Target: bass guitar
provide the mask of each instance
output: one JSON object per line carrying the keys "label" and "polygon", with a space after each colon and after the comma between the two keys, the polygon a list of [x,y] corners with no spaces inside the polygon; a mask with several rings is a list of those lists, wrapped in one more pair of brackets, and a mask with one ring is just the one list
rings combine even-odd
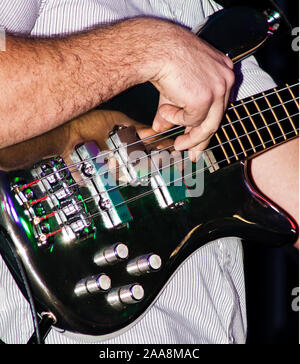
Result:
{"label": "bass guitar", "polygon": [[[183,154],[179,157],[171,153],[172,143],[157,150],[154,143],[167,142],[183,131],[182,127],[175,127],[166,134],[161,133],[140,139],[134,126],[116,125],[107,137],[107,150],[102,152],[96,142],[88,141],[76,146],[67,158],[56,156],[32,162],[32,167],[8,171],[0,171],[0,251],[17,282],[30,302],[34,300],[39,315],[47,318],[55,327],[75,333],[97,336],[106,339],[125,331],[144,316],[180,266],[199,248],[210,241],[227,236],[235,236],[254,242],[263,242],[272,246],[294,243],[297,237],[297,226],[281,209],[271,203],[253,187],[247,173],[247,160],[256,155],[298,137],[298,83],[272,89],[229,105],[220,128],[213,137],[209,146],[198,162],[193,163]],[[211,17],[199,31],[199,35],[227,54],[236,62],[253,53],[279,27],[280,15],[275,12],[262,12],[248,8],[238,7],[222,11]],[[112,158],[118,163],[113,166],[109,165]],[[24,289],[23,283],[26,275],[28,283]],[[23,156],[28,152],[24,143]],[[222,29],[227,29],[226,40]]]}

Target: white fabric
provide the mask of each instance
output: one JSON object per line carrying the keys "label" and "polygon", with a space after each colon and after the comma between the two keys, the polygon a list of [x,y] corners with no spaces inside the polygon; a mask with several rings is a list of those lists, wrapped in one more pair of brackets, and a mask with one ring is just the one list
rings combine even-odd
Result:
{"label": "white fabric", "polygon": [[[237,238],[219,239],[199,249],[177,272],[155,304],[141,321],[128,331],[104,343],[244,343],[246,336],[246,315],[243,270],[243,263],[241,243]],[[52,37],[56,35],[69,34],[126,18],[140,15],[153,16],[170,19],[193,29],[208,15],[219,8],[213,1],[205,0],[53,0],[20,0],[12,2],[11,0],[0,0],[0,25],[4,26],[8,32],[26,34],[35,37]],[[0,338],[7,343],[26,343],[33,331],[29,306],[19,291],[2,260],[0,258]],[[242,63],[243,80],[238,92],[238,98],[243,98],[275,86],[273,80],[258,67],[256,60],[252,57]],[[46,343],[73,343],[84,342],[79,338],[70,338],[68,334],[52,330],[47,338]]]}

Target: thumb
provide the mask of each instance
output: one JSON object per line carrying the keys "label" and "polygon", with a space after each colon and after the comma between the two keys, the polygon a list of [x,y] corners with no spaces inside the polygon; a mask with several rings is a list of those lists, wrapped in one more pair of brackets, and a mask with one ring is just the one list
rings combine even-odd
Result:
{"label": "thumb", "polygon": [[169,129],[173,127],[175,125],[184,126],[188,125],[184,120],[185,114],[186,114],[184,110],[174,105],[168,104],[164,104],[159,107],[158,111],[153,123],[153,129],[158,132],[164,131]]}
{"label": "thumb", "polygon": [[166,119],[162,113],[169,106],[175,105],[166,97],[162,94],[160,94],[159,104],[158,107],[156,115],[153,122],[152,128],[157,132],[162,132],[167,130],[173,127],[174,124],[170,122]]}
{"label": "thumb", "polygon": [[174,105],[169,104],[165,104],[160,106],[158,111],[160,115],[160,117],[165,120],[164,121],[170,125],[185,125],[184,119],[185,115],[185,110]]}
{"label": "thumb", "polygon": [[169,122],[162,116],[160,112],[161,106],[160,106],[157,111],[156,115],[154,119],[152,127],[154,131],[158,132],[162,132],[167,130],[174,126],[173,125],[173,124]]}

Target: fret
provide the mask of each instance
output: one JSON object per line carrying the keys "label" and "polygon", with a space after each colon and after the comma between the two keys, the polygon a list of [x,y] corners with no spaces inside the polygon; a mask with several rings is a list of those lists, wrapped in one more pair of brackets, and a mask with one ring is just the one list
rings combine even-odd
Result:
{"label": "fret", "polygon": [[234,104],[231,104],[232,108],[232,109],[236,115],[240,124],[241,125],[244,132],[252,148],[254,153],[256,153],[256,148],[255,148],[251,138],[247,130],[241,117]]}
{"label": "fret", "polygon": [[263,113],[258,104],[258,101],[257,103],[252,95],[251,99],[252,99],[255,106],[259,113],[259,114],[263,121],[265,126],[269,133],[269,134],[271,137],[273,144],[276,144],[275,139],[270,127],[269,127],[267,122],[263,114]]}
{"label": "fret", "polygon": [[260,131],[259,131],[253,118],[250,112],[249,111],[248,107],[244,104],[243,100],[241,100],[241,103],[246,111],[247,114],[257,134],[262,145],[265,150],[266,148],[266,147],[261,135]]}
{"label": "fret", "polygon": [[281,97],[276,88],[273,89],[281,104],[291,124],[294,130],[296,135],[298,135],[298,132],[290,115]]}
{"label": "fret", "polygon": [[298,103],[294,94],[292,90],[290,89],[294,86],[288,86],[290,85],[286,84],[287,87],[289,92],[291,95],[298,109],[299,109],[299,103]]}
{"label": "fret", "polygon": [[211,139],[210,142],[209,147],[205,150],[207,162],[210,163],[210,167],[208,171],[213,172],[213,168],[216,170],[227,166],[232,163],[231,162],[230,157],[227,152],[225,146],[222,142],[218,134],[214,134]]}
{"label": "fret", "polygon": [[[270,145],[275,145],[285,140],[282,131],[279,126],[272,112],[272,110],[276,116],[277,107],[275,104],[274,112],[271,103],[267,103],[264,97],[263,98],[253,101],[253,106],[256,113],[259,107],[260,111],[256,117],[260,119],[260,123],[262,126],[262,134],[267,147],[270,147]],[[279,121],[278,117],[277,118]]]}
{"label": "fret", "polygon": [[211,173],[223,167],[256,154],[298,135],[298,124],[299,106],[296,85],[293,86],[270,90],[264,92],[230,104],[224,117],[221,125],[218,131],[211,139],[209,148],[205,153],[211,153],[205,156],[206,165]]}
{"label": "fret", "polygon": [[221,128],[231,148],[233,152],[236,159],[236,160],[240,160],[239,159],[237,155],[236,151],[231,141],[230,137],[229,137],[227,132],[226,131],[224,126],[221,127]]}
{"label": "fret", "polygon": [[222,150],[229,165],[230,164],[231,164],[230,158],[229,157],[221,140],[218,134],[219,133],[215,133],[215,136],[218,142],[218,143]]}
{"label": "fret", "polygon": [[227,112],[226,115],[225,115],[228,122],[234,134],[235,139],[237,140],[240,146],[245,157],[247,157],[247,153],[239,137],[236,129],[234,125],[234,121],[233,123],[231,119],[228,114]]}
{"label": "fret", "polygon": [[[284,88],[277,90],[277,93],[270,90],[268,99],[269,99],[272,106],[288,139],[292,136],[295,136],[299,133],[294,129],[299,125],[298,121],[298,117],[294,116],[299,113],[299,108],[293,100],[289,91],[286,86]],[[294,94],[298,95],[298,90],[292,85]],[[290,118],[292,121],[291,123]]]}
{"label": "fret", "polygon": [[[236,141],[236,150],[240,149],[240,154],[238,155],[243,155],[247,154],[247,156],[251,155],[253,153],[253,149],[251,144],[249,140],[249,136],[246,128],[244,124],[238,119],[236,114],[233,108],[229,108],[227,111],[225,121],[231,120],[231,127],[227,129],[229,134],[230,131],[232,135],[233,133],[233,137]],[[236,136],[237,134],[238,138],[237,140]],[[228,122],[227,125],[229,126]]]}
{"label": "fret", "polygon": [[284,138],[285,141],[287,138],[283,129],[280,122],[269,101],[265,94],[265,92],[263,92],[262,95],[263,95],[266,102],[276,122]]}
{"label": "fret", "polygon": [[[251,130],[249,134],[252,136],[252,140],[257,152],[265,151],[270,145],[270,141],[273,146],[274,144],[264,121],[261,116],[261,113],[267,121],[265,114],[269,107],[265,105],[260,93],[259,96],[250,97],[246,99],[241,102],[241,107],[245,116],[246,120],[245,121],[248,132]],[[254,104],[254,99],[258,107]],[[260,111],[258,111],[259,107]]]}
{"label": "fret", "polygon": [[[285,138],[282,132],[284,128],[280,128],[281,125],[276,120],[280,121],[277,114],[277,108],[279,108],[277,101],[275,105],[270,102],[267,97],[265,98],[263,94],[262,97],[257,100],[253,100],[253,105],[255,108],[256,113],[259,107],[261,112],[257,116],[260,120],[262,127],[262,134],[264,139],[267,144],[268,141],[267,147],[283,142]],[[277,120],[274,117],[273,113],[277,116]],[[269,102],[269,105],[266,100],[266,98]]]}
{"label": "fret", "polygon": [[203,151],[203,158],[206,165],[210,173],[212,173],[219,169],[220,169],[220,167],[215,157],[214,152],[213,154],[214,148],[213,151],[209,149]]}
{"label": "fret", "polygon": [[[291,123],[290,122],[283,107],[276,94],[273,90],[270,90],[265,93],[266,98],[269,102],[272,112],[271,113],[276,115],[277,120],[273,121],[271,118],[271,123],[274,130],[276,125],[279,132],[287,138],[285,139],[283,136],[283,140],[287,140],[291,135],[291,133],[295,133]],[[291,96],[287,90],[280,90],[282,102],[287,102],[287,107],[294,106],[291,102]],[[282,134],[281,130],[282,129],[285,134]],[[281,128],[280,130],[279,124]]]}

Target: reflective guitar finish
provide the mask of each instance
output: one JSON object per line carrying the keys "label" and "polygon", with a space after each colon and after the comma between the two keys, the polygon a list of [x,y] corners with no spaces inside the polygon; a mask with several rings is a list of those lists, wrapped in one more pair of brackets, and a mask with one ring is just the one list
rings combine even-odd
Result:
{"label": "reflective guitar finish", "polygon": [[[108,335],[127,326],[147,311],[161,290],[177,269],[192,253],[203,245],[217,238],[228,236],[235,236],[276,246],[286,243],[294,243],[296,236],[296,227],[286,216],[256,193],[247,179],[245,172],[245,167],[242,163],[225,168],[215,173],[205,172],[205,183],[203,197],[191,198],[179,207],[163,209],[158,204],[154,194],[150,194],[141,201],[132,201],[129,206],[133,220],[122,227],[111,230],[104,229],[101,218],[95,218],[93,224],[95,235],[67,242],[62,234],[58,234],[44,246],[39,247],[28,221],[28,217],[11,192],[9,181],[14,181],[15,174],[1,175],[0,192],[2,210],[0,222],[15,244],[24,264],[42,311],[51,311],[58,319],[58,327],[77,332],[94,335]],[[96,265],[95,258],[103,250],[112,248],[121,243],[128,247],[128,256],[114,259],[110,262],[103,258],[103,265]],[[161,265],[158,269],[152,268],[147,262],[144,269],[129,269],[130,265],[137,265],[137,258],[153,255],[160,256]],[[104,273],[111,281],[102,291],[92,277],[96,279]],[[116,293],[119,288],[127,289],[127,300],[120,301],[120,292]],[[79,285],[83,282],[80,295],[75,293],[80,290]],[[133,295],[136,289],[137,298]],[[80,192],[84,195],[84,188]]]}

